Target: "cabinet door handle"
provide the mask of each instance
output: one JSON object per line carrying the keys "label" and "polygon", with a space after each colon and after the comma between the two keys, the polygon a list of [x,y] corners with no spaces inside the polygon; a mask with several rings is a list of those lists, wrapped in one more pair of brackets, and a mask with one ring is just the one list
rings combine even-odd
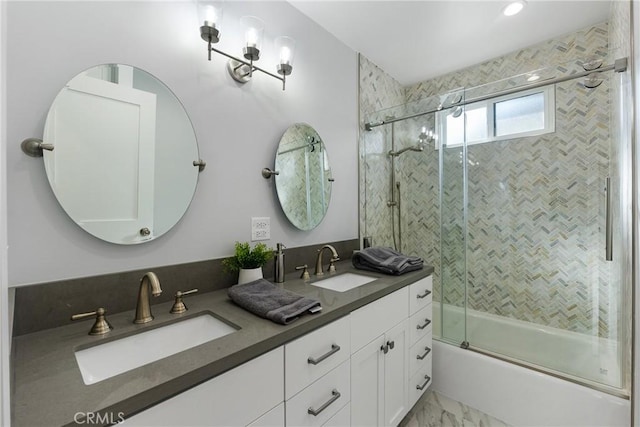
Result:
{"label": "cabinet door handle", "polygon": [[430,352],[432,350],[428,347],[425,347],[425,352],[421,355],[417,355],[417,359],[419,360],[423,360]]}
{"label": "cabinet door handle", "polygon": [[332,392],[332,397],[319,408],[317,410],[312,407],[308,408],[308,414],[310,414],[314,416],[317,416],[329,406],[338,399],[339,399],[341,395],[337,389],[333,389]]}
{"label": "cabinet door handle", "polygon": [[425,323],[422,325],[417,325],[417,329],[420,330],[421,330],[427,327],[431,322],[431,320],[427,319],[425,319]]}
{"label": "cabinet door handle", "polygon": [[423,384],[419,385],[416,386],[417,390],[423,390],[429,383],[431,379],[428,375],[425,375],[424,377],[426,380]]}
{"label": "cabinet door handle", "polygon": [[431,294],[431,292],[430,290],[426,290],[424,294],[419,294],[417,295],[417,299],[422,299],[426,297]]}
{"label": "cabinet door handle", "polygon": [[316,365],[326,359],[340,350],[340,346],[332,343],[331,350],[316,359],[317,358],[309,357],[308,360],[308,364]]}
{"label": "cabinet door handle", "polygon": [[390,350],[393,350],[395,345],[395,342],[393,341],[388,341],[387,344],[388,345]]}

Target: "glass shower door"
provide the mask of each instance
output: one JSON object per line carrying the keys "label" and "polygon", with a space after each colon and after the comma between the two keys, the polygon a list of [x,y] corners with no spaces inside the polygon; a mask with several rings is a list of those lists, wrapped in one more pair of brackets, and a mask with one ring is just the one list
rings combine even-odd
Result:
{"label": "glass shower door", "polygon": [[[466,213],[466,200],[467,196],[466,181],[466,130],[465,122],[467,117],[466,108],[450,106],[456,101],[460,103],[463,98],[463,89],[444,96],[444,105],[449,107],[436,114],[436,127],[438,135],[439,163],[441,238],[440,250],[441,282],[441,302],[440,306],[441,338],[456,345],[466,346],[467,336],[467,290],[466,247],[465,243],[467,234]],[[438,313],[434,309],[434,315]]]}
{"label": "glass shower door", "polygon": [[[629,317],[623,304],[625,253],[624,242],[615,242],[613,261],[606,260],[607,219],[620,226],[619,217],[625,206],[620,197],[625,178],[621,145],[629,142],[616,135],[616,119],[611,113],[615,82],[625,77],[612,73],[603,76],[603,83],[595,89],[586,88],[575,81],[560,83],[530,93],[524,92],[505,98],[496,97],[485,102],[488,134],[473,141],[472,119],[465,113],[465,140],[462,146],[442,149],[442,268],[444,301],[453,307],[443,308],[443,338],[468,343],[472,348],[566,375],[597,386],[625,389],[624,319]],[[463,326],[447,318],[447,312],[466,312]],[[470,100],[488,87],[467,90]]]}

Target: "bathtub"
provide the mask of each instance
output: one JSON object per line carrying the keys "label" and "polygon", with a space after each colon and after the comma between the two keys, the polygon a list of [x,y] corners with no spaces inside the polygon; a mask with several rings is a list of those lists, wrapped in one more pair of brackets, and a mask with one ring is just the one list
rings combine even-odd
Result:
{"label": "bathtub", "polygon": [[[447,396],[484,412],[514,426],[608,426],[629,426],[631,421],[631,406],[629,400],[476,352],[462,349],[457,346],[434,340],[433,363],[434,390]],[[615,343],[583,335],[491,315],[467,309],[468,338],[471,344],[482,343],[483,348],[499,354],[505,354],[542,365],[553,366],[555,370],[585,377],[590,375],[595,383],[605,378],[611,383],[612,376],[615,384],[619,361]],[[464,326],[462,309],[445,305],[445,321],[448,332],[458,327],[456,336],[461,336]],[[438,319],[441,305],[434,303],[434,319]],[[434,334],[438,329],[440,322],[435,322]]]}

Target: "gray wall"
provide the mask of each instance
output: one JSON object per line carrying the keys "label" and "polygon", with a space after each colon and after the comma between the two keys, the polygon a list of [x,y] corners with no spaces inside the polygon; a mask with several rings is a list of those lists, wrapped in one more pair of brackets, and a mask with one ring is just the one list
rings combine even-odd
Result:
{"label": "gray wall", "polygon": [[[235,240],[250,240],[250,217],[271,216],[271,246],[280,241],[291,247],[356,238],[358,225],[357,134],[357,59],[355,53],[285,2],[226,2],[220,49],[239,55],[242,41],[238,20],[241,15],[257,15],[266,22],[264,52],[259,64],[270,70],[275,68],[276,57],[269,44],[282,33],[294,37],[298,42],[293,72],[283,93],[279,81],[258,73],[248,85],[240,86],[227,74],[225,57],[214,54],[212,62],[206,61],[206,44],[200,39],[194,2],[9,2],[7,33],[7,137],[8,257],[9,286],[13,286],[230,256]],[[28,158],[20,151],[19,142],[28,137],[41,137],[48,108],[62,86],[78,72],[96,64],[113,62],[128,64],[142,68],[165,82],[183,103],[192,120],[199,141],[201,157],[208,162],[189,210],[175,228],[151,243],[124,247],[103,242],[82,231],[67,217],[50,190],[41,159]],[[306,122],[315,127],[327,145],[335,179],[329,211],[320,226],[311,232],[299,232],[288,223],[278,204],[272,182],[262,179],[260,169],[273,165],[277,142],[288,126],[296,122]]]}

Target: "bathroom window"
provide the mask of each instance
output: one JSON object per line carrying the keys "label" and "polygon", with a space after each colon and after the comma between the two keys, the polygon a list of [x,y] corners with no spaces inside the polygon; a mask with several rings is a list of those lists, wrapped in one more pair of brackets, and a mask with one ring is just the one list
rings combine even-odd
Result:
{"label": "bathroom window", "polygon": [[436,142],[436,150],[440,140],[446,147],[461,146],[466,137],[467,144],[475,144],[544,134],[554,132],[555,128],[555,96],[554,85],[534,89],[466,105],[462,107],[450,109],[436,113],[436,124],[438,131],[438,138]]}

